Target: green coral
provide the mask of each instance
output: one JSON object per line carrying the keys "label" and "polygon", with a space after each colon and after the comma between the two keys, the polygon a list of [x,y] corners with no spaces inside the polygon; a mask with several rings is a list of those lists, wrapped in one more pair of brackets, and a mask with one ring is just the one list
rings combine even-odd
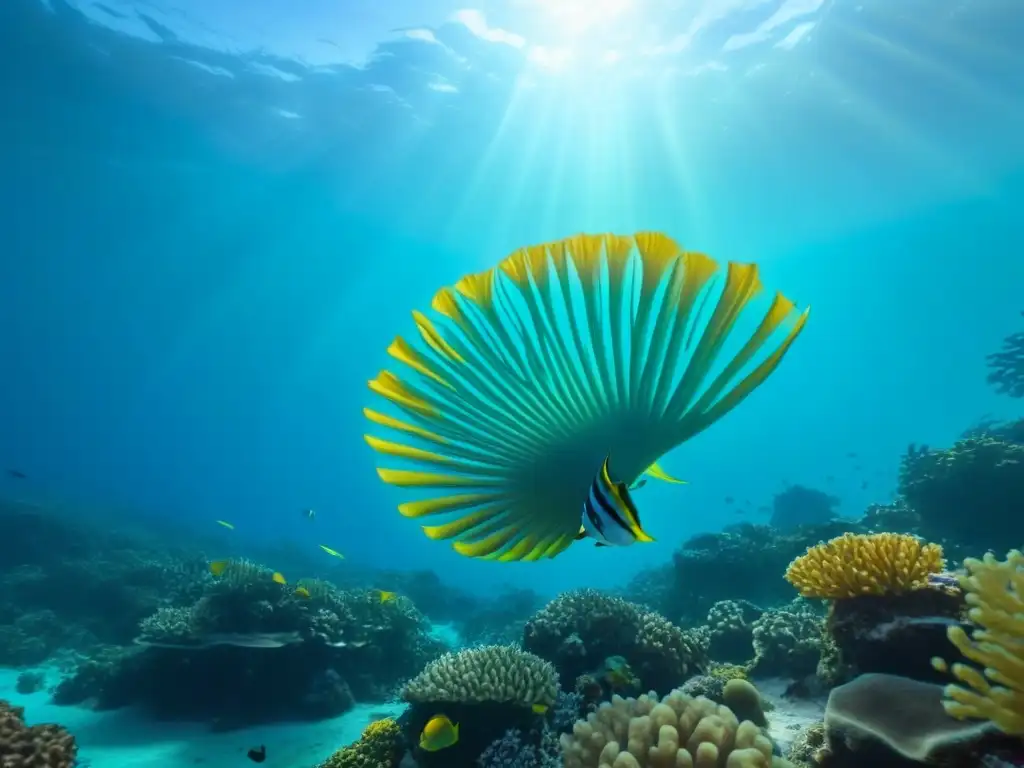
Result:
{"label": "green coral", "polygon": [[432,703],[449,702],[466,704],[487,702],[516,704],[528,707],[537,704],[548,706],[554,704],[558,689],[558,676],[553,666],[539,657],[513,646],[494,645],[473,648],[446,654],[428,665],[421,673],[407,684],[403,691],[403,698],[410,703]]}
{"label": "green coral", "polygon": [[910,449],[902,459],[899,480],[899,491],[911,508],[920,516],[923,536],[936,540],[947,539],[982,550],[1002,547],[1005,541],[1024,539],[1024,518],[1017,513],[1024,505],[1024,445],[985,434],[978,434],[958,441],[947,450]]}
{"label": "green coral", "polygon": [[590,588],[562,593],[534,615],[527,623],[524,634],[524,648],[555,663],[563,680],[570,681],[592,672],[595,660],[616,656],[623,656],[639,677],[644,688],[661,687],[678,684],[707,664],[705,638],[682,630],[659,614],[619,598],[606,595]]}
{"label": "green coral", "polygon": [[815,671],[822,654],[821,646],[825,620],[811,613],[786,610],[769,610],[753,623],[752,632],[754,655],[752,668],[758,675],[800,678]]}
{"label": "green coral", "polygon": [[404,743],[401,729],[395,720],[389,718],[373,722],[365,728],[359,740],[352,744],[338,750],[318,768],[396,768],[404,751]]}
{"label": "green coral", "polygon": [[707,621],[711,637],[710,653],[713,658],[733,662],[745,662],[750,659],[752,651],[752,623],[759,618],[764,611],[748,601],[731,599],[719,601],[712,605],[708,612]]}

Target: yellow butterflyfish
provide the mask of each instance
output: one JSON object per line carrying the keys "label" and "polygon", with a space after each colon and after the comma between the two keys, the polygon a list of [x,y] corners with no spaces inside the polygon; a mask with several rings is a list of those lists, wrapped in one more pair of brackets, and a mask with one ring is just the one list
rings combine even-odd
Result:
{"label": "yellow butterflyfish", "polygon": [[307,600],[311,598],[311,594],[307,587],[299,586],[294,590],[293,594],[297,597],[301,599]]}
{"label": "yellow butterflyfish", "polygon": [[209,570],[212,575],[219,578],[227,569],[230,563],[230,560],[218,560],[216,561],[212,561],[209,566]]}
{"label": "yellow butterflyfish", "polygon": [[455,724],[444,714],[435,714],[425,725],[420,736],[419,745],[422,750],[429,752],[438,751],[455,745],[459,738],[459,726]]}
{"label": "yellow butterflyfish", "polygon": [[[586,529],[585,510],[592,486],[603,471],[625,494],[644,477],[679,484],[659,463],[664,455],[720,420],[769,378],[803,329],[809,314],[780,294],[765,294],[755,264],[729,263],[724,268],[706,254],[686,250],[663,233],[643,232],[632,235],[581,235],[517,250],[493,268],[467,277],[433,295],[432,314],[412,313],[421,344],[398,337],[387,350],[397,365],[368,383],[383,405],[362,411],[377,432],[364,437],[373,450],[401,465],[377,468],[382,481],[418,494],[398,507],[401,515],[419,520],[428,539],[449,540],[460,555],[503,561],[530,561],[558,556]],[[749,333],[740,329],[753,320]]]}
{"label": "yellow butterflyfish", "polygon": [[379,594],[379,598],[381,603],[388,602],[395,600],[397,596],[397,593],[390,591],[378,590]]}
{"label": "yellow butterflyfish", "polygon": [[285,578],[282,573],[278,572],[274,572],[272,575],[272,581],[279,584],[284,585],[287,583]]}

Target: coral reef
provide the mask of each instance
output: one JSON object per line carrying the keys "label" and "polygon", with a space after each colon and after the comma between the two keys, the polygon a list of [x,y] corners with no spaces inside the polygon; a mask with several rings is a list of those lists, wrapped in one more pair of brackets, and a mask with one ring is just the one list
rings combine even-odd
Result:
{"label": "coral reef", "polygon": [[1018,513],[1024,506],[1024,445],[988,434],[982,434],[960,440],[947,450],[915,449],[912,445],[900,464],[899,491],[906,502],[921,518],[921,533],[932,540],[952,542],[977,551],[1004,547],[1004,542],[1024,540],[1024,518]]}
{"label": "coral reef", "polygon": [[795,559],[787,568],[785,578],[805,597],[834,600],[864,595],[891,595],[926,586],[929,574],[941,572],[944,564],[942,547],[935,544],[923,544],[913,536],[889,533],[867,534],[847,533],[826,543],[809,548],[805,554]]}
{"label": "coral reef", "polygon": [[166,546],[151,546],[145,541],[117,533],[121,526],[105,527],[58,509],[50,510],[18,502],[0,501],[0,580],[5,584],[0,604],[0,664],[14,666],[37,664],[60,650],[87,650],[99,644],[129,644],[136,633],[139,621],[166,603],[189,598],[207,578],[205,563],[193,553]]}
{"label": "coral reef", "polygon": [[909,535],[887,533],[864,535],[847,534],[812,548],[791,564],[785,577],[807,597],[830,599],[831,603],[821,643],[821,662],[818,666],[818,676],[834,685],[864,672],[896,673],[921,680],[937,680],[937,674],[922,652],[946,647],[946,628],[959,622],[963,607],[962,592],[938,579],[944,562],[941,546],[923,543]]}
{"label": "coral reef", "polygon": [[665,581],[666,591],[659,596],[658,610],[664,615],[676,618],[684,625],[695,624],[702,621],[714,603],[722,600],[743,599],[766,608],[789,602],[792,594],[790,587],[781,576],[790,562],[810,546],[824,539],[832,538],[845,532],[867,530],[847,521],[836,520],[817,526],[804,526],[790,533],[781,534],[769,526],[745,523],[728,527],[723,532],[704,534],[691,538],[673,556],[673,574]]}
{"label": "coral reef", "polygon": [[773,745],[754,722],[739,719],[729,708],[700,697],[694,699],[677,689],[660,700],[653,694],[627,699],[616,697],[576,724],[571,735],[562,735],[565,768],[673,768],[677,766],[695,766],[699,768],[728,765],[732,768],[765,768],[782,765],[785,761],[773,758]]}
{"label": "coral reef", "polygon": [[809,726],[801,731],[799,735],[795,738],[785,756],[792,763],[798,768],[815,768],[818,764],[817,756],[825,746],[826,742],[825,727],[823,722]]}
{"label": "coral reef", "polygon": [[987,382],[994,386],[997,392],[1016,398],[1024,398],[1024,331],[1019,331],[1006,336],[999,351],[987,355],[986,361],[989,372],[987,376]]}
{"label": "coral reef", "polygon": [[479,703],[486,702],[515,704],[528,708],[536,704],[548,707],[554,704],[558,691],[558,677],[554,667],[543,659],[513,646],[483,646],[446,654],[428,665],[419,675],[407,683],[401,694],[406,701],[414,703],[435,702]]}
{"label": "coral reef", "polygon": [[314,719],[336,715],[351,707],[354,700],[378,700],[388,697],[396,686],[441,652],[440,642],[428,638],[428,622],[405,597],[383,602],[378,590],[340,590],[323,581],[299,581],[309,596],[296,595],[296,586],[275,583],[270,570],[249,561],[235,561],[219,579],[206,583],[196,602],[186,606],[164,606],[141,622],[137,652],[102,650],[85,659],[55,690],[55,702],[69,704],[92,698],[101,709],[139,703],[158,716],[208,720],[221,729],[274,719]]}
{"label": "coral reef", "polygon": [[397,768],[405,748],[405,744],[400,726],[394,719],[382,719],[369,724],[363,731],[360,739],[353,744],[340,748],[317,768]]}
{"label": "coral reef", "polygon": [[536,728],[550,707],[557,703],[559,681],[554,667],[539,657],[513,646],[482,646],[444,655],[430,664],[404,687],[401,697],[411,705],[401,721],[409,744],[416,744],[423,727],[434,715],[443,714],[460,726],[460,740],[454,745],[437,753],[416,749],[416,759],[422,768],[445,768],[472,764],[509,730],[535,735],[534,746],[540,747],[540,737]]}
{"label": "coral reef", "polygon": [[531,743],[527,734],[515,729],[509,730],[499,739],[495,740],[480,756],[477,761],[478,768],[562,768],[562,756],[558,733],[545,727],[539,734],[538,744]]}
{"label": "coral reef", "polygon": [[[955,663],[950,670],[959,683],[946,685],[944,706],[947,713],[959,719],[985,719],[1009,735],[1024,736],[1024,555],[1013,549],[1002,562],[989,553],[981,560],[969,559],[964,562],[967,573],[958,579],[965,592],[969,619],[975,626],[969,633],[957,625],[947,628],[948,638],[965,658],[981,666],[981,671],[964,663]],[[939,671],[946,671],[946,662],[937,657],[932,662]]]}
{"label": "coral reef", "polygon": [[594,590],[584,589],[563,593],[535,614],[527,623],[523,643],[526,649],[554,663],[564,684],[569,685],[580,676],[596,671],[608,657],[619,656],[624,658],[645,689],[680,685],[689,675],[699,671],[707,663],[706,652],[698,638],[682,630],[660,615],[618,598],[605,595]]}
{"label": "coral reef", "polygon": [[772,512],[769,524],[778,531],[790,531],[806,525],[816,525],[827,523],[836,517],[835,506],[840,502],[839,498],[817,490],[798,485],[791,485],[773,497]]}
{"label": "coral reef", "polygon": [[814,673],[820,660],[824,620],[810,611],[780,609],[767,611],[752,624],[752,640],[754,656],[751,666],[752,672],[760,676],[798,678]]}
{"label": "coral reef", "polygon": [[717,661],[743,663],[749,661],[753,653],[753,624],[763,614],[763,609],[745,600],[721,600],[711,606],[707,616],[707,621],[710,637],[709,655]]}
{"label": "coral reef", "polygon": [[12,706],[0,699],[0,764],[5,768],[74,768],[77,763],[77,747],[73,736],[60,726],[51,724],[27,726],[24,721],[22,708]]}

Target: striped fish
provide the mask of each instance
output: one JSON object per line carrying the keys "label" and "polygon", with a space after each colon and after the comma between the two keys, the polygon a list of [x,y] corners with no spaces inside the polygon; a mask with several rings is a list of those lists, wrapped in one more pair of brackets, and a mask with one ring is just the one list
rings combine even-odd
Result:
{"label": "striped fish", "polygon": [[641,527],[637,510],[630,494],[630,489],[623,483],[616,483],[612,480],[609,469],[609,457],[606,457],[591,486],[587,500],[584,504],[582,525],[576,537],[577,540],[587,537],[595,539],[596,546],[627,546],[637,542],[645,543],[655,541]]}

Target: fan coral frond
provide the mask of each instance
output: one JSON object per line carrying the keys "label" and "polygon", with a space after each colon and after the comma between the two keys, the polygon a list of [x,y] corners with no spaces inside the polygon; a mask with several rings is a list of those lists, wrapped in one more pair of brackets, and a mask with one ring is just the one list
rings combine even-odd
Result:
{"label": "fan coral frond", "polygon": [[762,289],[756,265],[730,263],[725,270],[705,254],[687,251],[662,233],[641,233],[631,236],[581,235],[516,251],[495,268],[465,278],[433,296],[434,319],[416,311],[414,319],[423,343],[416,346],[399,336],[387,351],[401,365],[402,375],[384,370],[368,385],[396,414],[365,408],[368,421],[391,432],[392,438],[366,435],[370,447],[402,465],[377,469],[384,483],[429,493],[425,498],[400,504],[399,512],[406,517],[431,520],[423,529],[429,539],[452,540],[456,552],[471,557],[513,561],[555,557],[572,543],[580,529],[581,509],[595,475],[607,456],[615,479],[630,484],[642,474],[673,481],[656,463],[663,454],[707,428],[739,404],[775,370],[808,318],[780,293],[771,299],[747,336],[737,326]]}

